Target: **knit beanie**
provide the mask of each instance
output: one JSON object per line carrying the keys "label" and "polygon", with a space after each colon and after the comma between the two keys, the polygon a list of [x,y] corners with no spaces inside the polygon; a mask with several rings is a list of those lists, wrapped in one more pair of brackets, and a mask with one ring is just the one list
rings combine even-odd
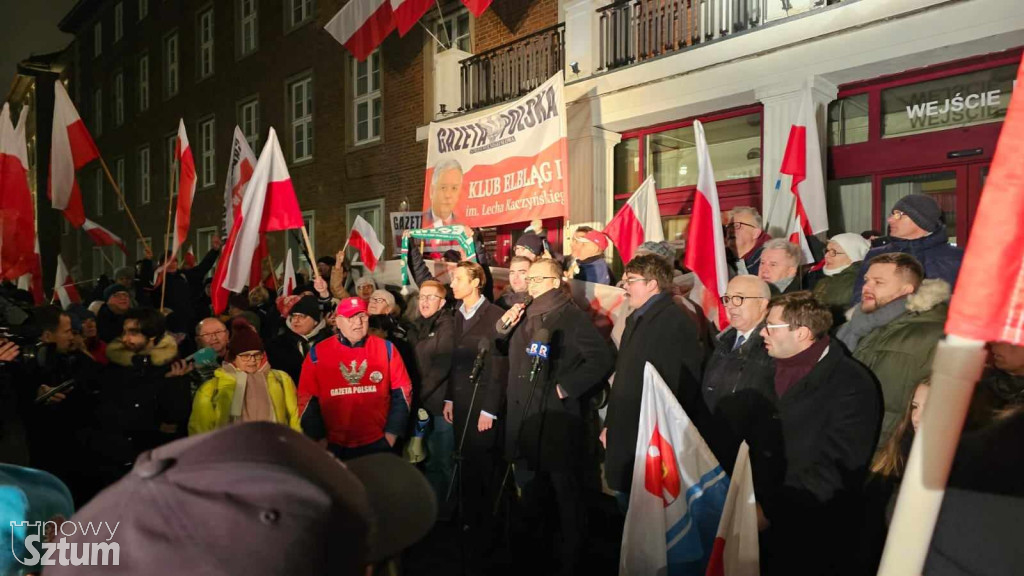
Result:
{"label": "knit beanie", "polygon": [[122,285],[116,283],[109,286],[104,290],[103,294],[104,300],[108,300],[115,294],[122,292],[127,293],[130,297],[130,290]]}
{"label": "knit beanie", "polygon": [[535,255],[539,256],[544,252],[543,238],[534,232],[532,231],[527,231],[520,236],[515,245],[517,247],[521,246],[531,251]]}
{"label": "knit beanie", "polygon": [[914,223],[927,232],[934,232],[939,229],[942,224],[942,209],[931,195],[923,194],[911,194],[900,199],[893,208],[906,214]]}
{"label": "knit beanie", "polygon": [[850,258],[851,262],[858,262],[863,260],[871,246],[870,242],[863,238],[860,234],[852,233],[842,233],[834,236],[829,239],[830,242],[834,242],[839,245],[843,252]]}
{"label": "knit beanie", "polygon": [[254,328],[244,319],[236,318],[231,325],[231,338],[228,344],[228,350],[232,358],[242,353],[254,351],[264,351],[263,342]]}

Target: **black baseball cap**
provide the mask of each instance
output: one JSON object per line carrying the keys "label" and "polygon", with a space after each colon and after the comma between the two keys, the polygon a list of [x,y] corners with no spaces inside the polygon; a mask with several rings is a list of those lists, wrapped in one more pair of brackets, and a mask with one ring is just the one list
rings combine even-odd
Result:
{"label": "black baseball cap", "polygon": [[377,454],[341,462],[311,440],[281,424],[255,422],[234,425],[212,432],[180,440],[141,454],[130,473],[94,498],[72,518],[75,522],[117,524],[113,538],[107,529],[68,537],[68,543],[118,543],[119,566],[48,566],[46,574],[147,575],[334,575],[363,574],[366,565],[392,557],[423,537],[434,524],[438,507],[430,485],[417,469],[392,454]]}

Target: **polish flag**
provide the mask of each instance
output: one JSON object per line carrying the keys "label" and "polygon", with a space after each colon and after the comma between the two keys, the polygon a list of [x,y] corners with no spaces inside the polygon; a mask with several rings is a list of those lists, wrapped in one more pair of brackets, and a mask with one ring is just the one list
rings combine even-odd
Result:
{"label": "polish flag", "polygon": [[[358,61],[363,62],[380,45],[396,26],[395,14],[393,13],[391,0],[350,0],[328,23],[325,28],[336,40],[347,48]],[[406,14],[411,14],[415,11],[406,9]],[[412,0],[405,0],[414,4],[420,3]]]}
{"label": "polish flag", "polygon": [[802,258],[800,264],[813,264],[815,260],[809,245],[805,231],[806,227],[803,223],[803,219],[797,213],[791,221],[788,236],[790,242],[799,246],[801,250]]}
{"label": "polish flag", "polygon": [[378,262],[384,250],[384,245],[379,241],[373,228],[367,221],[360,216],[357,216],[352,226],[348,240],[348,245],[358,250],[360,254],[360,258],[365,265],[371,272],[375,270]]}
{"label": "polish flag", "polygon": [[187,137],[184,123],[182,118],[179,122],[179,127],[175,153],[180,169],[178,192],[175,220],[174,237],[172,251],[175,255],[187,238],[190,222],[192,205],[196,186],[196,172],[192,152]]}
{"label": "polish flag", "polygon": [[701,435],[659,373],[650,363],[645,363],[640,414],[630,498],[622,537],[619,572],[620,576],[665,574],[704,574],[713,550],[715,529],[720,522],[730,484],[730,480]]}
{"label": "polish flag", "polygon": [[73,303],[79,303],[81,300],[73,279],[70,274],[61,256],[58,253],[54,288],[55,294],[59,299],[61,304],[61,308],[65,309]]}
{"label": "polish flag", "polygon": [[758,534],[756,504],[748,444],[743,440],[738,452],[709,564],[705,576],[756,576],[760,575]]}
{"label": "polish flag", "polygon": [[293,262],[291,249],[289,248],[286,254],[283,282],[281,296],[291,296],[297,284]]}
{"label": "polish flag", "polygon": [[230,233],[235,219],[240,212],[243,195],[247,184],[251,178],[256,162],[256,158],[240,128],[236,126],[234,132],[225,189],[225,221],[224,234]]}
{"label": "polish flag", "polygon": [[54,209],[61,210],[70,223],[77,228],[81,227],[85,220],[85,216],[81,193],[75,177],[75,171],[100,156],[98,150],[61,81],[54,83],[55,99],[51,141],[48,194]]}
{"label": "polish flag", "polygon": [[631,260],[636,249],[645,241],[664,241],[664,233],[657,200],[653,176],[649,176],[607,225],[603,232],[612,242],[618,250],[623,262],[627,263]]}
{"label": "polish flag", "polygon": [[696,274],[695,284],[689,297],[701,307],[709,321],[715,323],[721,332],[729,326],[729,320],[720,298],[725,295],[728,282],[728,272],[725,255],[725,245],[717,187],[702,123],[694,121],[699,175],[693,210],[689,226],[684,265]]}
{"label": "polish flag", "polygon": [[25,136],[25,121],[29,110],[26,105],[22,108],[17,129],[11,125],[9,106],[5,103],[0,114],[0,272],[5,279],[14,280],[33,269],[33,243],[36,238],[33,202],[28,182],[27,146]]}
{"label": "polish flag", "polygon": [[45,296],[43,286],[41,260],[39,254],[38,236],[35,241],[34,251],[31,266],[29,271],[18,278],[17,283],[18,289],[29,291],[33,297],[34,305],[39,306],[45,304]]}
{"label": "polish flag", "polygon": [[258,247],[262,233],[303,228],[303,219],[287,167],[275,130],[270,128],[268,139],[244,194],[240,212],[234,223],[215,273],[213,298],[214,312],[221,313],[227,308],[228,293],[240,293],[250,280],[254,255]]}
{"label": "polish flag", "polygon": [[493,0],[462,0],[462,2],[475,17],[479,18],[483,13],[491,4]]}
{"label": "polish flag", "polygon": [[419,20],[433,4],[434,0],[389,0],[399,34],[404,37],[409,30],[412,29]]}
{"label": "polish flag", "polygon": [[796,212],[804,235],[808,236],[828,231],[828,223],[822,161],[813,101],[809,90],[804,90],[796,123],[791,126],[788,141],[779,173],[792,176],[791,191],[795,195]]}
{"label": "polish flag", "polygon": [[97,246],[117,246],[127,255],[128,254],[125,243],[121,238],[102,226],[86,218],[82,228]]}

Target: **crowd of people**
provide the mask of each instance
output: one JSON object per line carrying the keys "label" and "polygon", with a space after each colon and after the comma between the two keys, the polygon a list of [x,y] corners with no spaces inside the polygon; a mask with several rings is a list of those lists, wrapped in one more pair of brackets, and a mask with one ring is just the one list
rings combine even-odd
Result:
{"label": "crowd of people", "polygon": [[[720,332],[687,297],[695,282],[677,245],[646,241],[618,275],[605,258],[611,243],[601,231],[583,225],[574,230],[568,255],[556,254],[537,224],[519,236],[509,263],[507,287],[496,294],[489,258],[477,233],[478,256],[467,260],[457,248],[440,253],[437,266],[413,243],[407,264],[419,290],[410,295],[354,273],[342,253],[318,260],[313,280],[278,298],[264,285],[232,296],[224,315],[211,311],[209,272],[219,256],[219,241],[200,263],[179,268],[176,258],[147,259],[96,283],[89,305],[29,307],[25,295],[5,285],[0,302],[7,337],[0,349],[3,420],[0,441],[3,462],[45,470],[67,484],[77,506],[110,505],[110,495],[156,454],[189,452],[174,442],[255,421],[293,430],[344,462],[366,462],[373,454],[398,453],[420,468],[436,499],[439,519],[459,523],[469,573],[497,572],[495,549],[507,545],[515,568],[566,574],[583,572],[594,501],[609,494],[623,516],[629,507],[646,363],[655,367],[728,473],[742,441],[751,448],[763,574],[870,574],[876,569],[909,449],[927,398],[932,361],[963,252],[948,243],[940,206],[927,194],[900,198],[888,218],[889,235],[840,233],[817,245],[819,265],[805,265],[799,246],[768,235],[756,208],[734,208],[726,229],[731,281],[721,297],[730,325]],[[978,387],[966,429],[986,435],[1013,422],[1024,399],[1024,348],[995,343],[992,366]],[[610,334],[601,331],[571,295],[574,280],[623,287],[631,314]],[[975,472],[958,465],[953,476],[969,485]]]}

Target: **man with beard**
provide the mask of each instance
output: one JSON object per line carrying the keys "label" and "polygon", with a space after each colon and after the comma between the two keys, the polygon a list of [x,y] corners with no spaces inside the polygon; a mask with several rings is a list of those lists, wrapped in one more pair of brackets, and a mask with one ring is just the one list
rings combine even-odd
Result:
{"label": "man with beard", "polygon": [[522,303],[528,292],[528,287],[526,282],[526,278],[531,262],[527,257],[521,256],[513,256],[509,265],[509,284],[502,296],[494,303],[505,310],[509,310],[514,304]]}

